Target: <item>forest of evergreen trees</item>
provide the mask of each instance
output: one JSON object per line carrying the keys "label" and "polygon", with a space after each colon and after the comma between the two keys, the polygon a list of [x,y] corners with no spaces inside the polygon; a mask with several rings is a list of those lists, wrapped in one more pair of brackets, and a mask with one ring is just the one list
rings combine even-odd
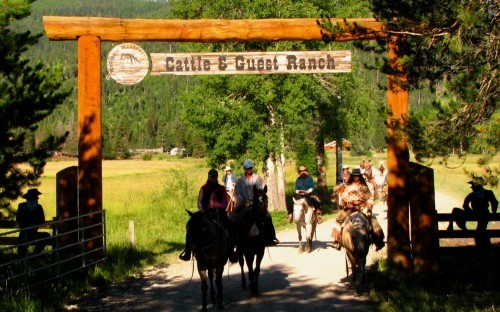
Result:
{"label": "forest of evergreen trees", "polygon": [[[173,147],[184,147],[190,155],[201,157],[206,155],[206,136],[201,135],[199,127],[193,126],[185,112],[190,94],[194,92],[201,81],[216,80],[221,78],[188,76],[147,76],[141,83],[131,86],[122,86],[111,80],[103,80],[102,94],[103,116],[103,157],[109,159],[128,157],[130,149],[163,147],[167,150]],[[364,153],[385,147],[385,92],[379,87],[385,85],[385,76],[374,70],[367,70],[363,64],[375,58],[372,54],[353,50],[353,73],[339,77],[319,77],[317,83],[326,82],[332,85],[328,92],[334,93],[327,107],[342,107],[335,113],[347,115],[353,121],[348,124],[334,121],[324,133],[324,143],[341,136],[351,141],[356,152]],[[42,17],[47,15],[66,16],[93,16],[131,18],[187,18],[181,10],[172,10],[170,1],[122,0],[95,1],[75,0],[38,0],[32,5],[33,11],[30,17],[14,25],[22,30],[28,29],[34,33],[43,32]],[[65,75],[65,84],[73,89],[73,95],[41,124],[36,134],[37,139],[52,134],[62,135],[66,130],[70,133],[62,151],[69,154],[77,154],[77,98],[76,94],[77,76],[77,45],[75,41],[63,41],[51,42],[43,35],[38,44],[26,53],[26,57],[34,61],[41,59],[44,63],[62,67]],[[188,51],[195,52],[203,50],[217,51],[231,49],[231,45],[200,44],[150,43],[137,43],[148,52]],[[353,49],[352,43],[303,45],[294,44],[283,44],[284,48],[338,49]],[[315,128],[294,124],[301,121],[290,121],[291,133],[302,132],[312,143],[315,139]],[[337,12],[345,17],[357,16],[361,13],[357,8],[367,1],[355,1]],[[411,100],[417,108],[427,105],[429,95],[418,92]],[[106,76],[106,58],[114,43],[104,42],[102,51],[103,77]],[[292,149],[300,150],[300,143],[293,142],[293,138],[284,138]],[[287,17],[304,17],[292,11]],[[319,115],[328,115],[331,110],[327,108]],[[240,78],[224,77],[228,81],[234,81]],[[257,48],[269,47],[253,45]],[[363,14],[369,14],[366,8]]]}

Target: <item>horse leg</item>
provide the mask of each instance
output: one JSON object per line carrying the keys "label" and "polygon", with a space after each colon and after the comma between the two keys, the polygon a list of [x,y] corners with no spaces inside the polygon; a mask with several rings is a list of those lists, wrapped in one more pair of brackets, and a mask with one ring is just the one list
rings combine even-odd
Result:
{"label": "horse leg", "polygon": [[216,303],[215,293],[214,284],[214,270],[213,268],[209,268],[208,270],[208,274],[210,285],[210,295],[211,303],[214,304]]}
{"label": "horse leg", "polygon": [[310,223],[306,225],[306,252],[309,253],[312,251],[312,224]]}
{"label": "horse leg", "polygon": [[248,277],[250,286],[250,290],[253,296],[258,296],[256,295],[255,282],[255,274],[253,266],[254,258],[255,260],[255,255],[251,254],[253,255],[247,255],[246,262],[247,260]]}
{"label": "horse leg", "polygon": [[297,229],[299,245],[299,249],[298,252],[300,255],[303,251],[302,242],[302,240],[301,226],[298,222],[296,225]]}
{"label": "horse leg", "polygon": [[237,248],[238,260],[239,264],[241,273],[241,284],[242,290],[246,291],[247,289],[246,279],[244,271],[244,267],[245,261],[243,252],[242,252],[240,247]]}
{"label": "horse leg", "polygon": [[224,267],[225,266],[219,266],[216,271],[216,280],[215,280],[217,288],[217,293],[216,304],[218,309],[223,309],[224,305],[223,300],[223,291],[222,278]]}
{"label": "horse leg", "polygon": [[254,272],[254,280],[253,295],[257,297],[258,296],[260,295],[259,288],[259,282],[260,268],[261,264],[264,254],[264,248],[263,250],[259,252],[256,256],[256,262]]}
{"label": "horse leg", "polygon": [[199,271],[199,273],[201,280],[202,300],[202,307],[201,311],[207,311],[207,297],[208,285],[207,281],[208,277],[206,273],[206,271]]}

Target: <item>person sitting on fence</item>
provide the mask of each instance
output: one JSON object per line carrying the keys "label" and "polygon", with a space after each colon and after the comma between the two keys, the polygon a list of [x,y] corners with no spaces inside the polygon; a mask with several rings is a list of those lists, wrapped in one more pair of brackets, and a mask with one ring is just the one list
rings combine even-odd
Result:
{"label": "person sitting on fence", "polygon": [[493,192],[490,190],[485,190],[481,184],[477,184],[473,181],[466,182],[471,184],[472,192],[467,195],[463,204],[463,209],[459,208],[452,208],[452,219],[449,224],[447,230],[453,230],[453,222],[455,221],[458,227],[463,230],[467,230],[465,223],[467,219],[472,217],[478,221],[476,230],[481,231],[485,231],[490,217],[490,213],[488,209],[489,205],[491,205],[491,209],[493,213],[496,213],[498,208],[498,202]]}
{"label": "person sitting on fence", "polygon": [[22,256],[26,256],[30,242],[34,241],[35,248],[32,254],[38,254],[42,252],[45,247],[49,242],[50,234],[46,232],[38,232],[38,227],[45,223],[45,219],[43,207],[38,203],[38,199],[41,194],[35,187],[27,191],[22,197],[26,199],[26,202],[20,203],[18,207],[16,219],[20,228],[18,244],[18,255]]}

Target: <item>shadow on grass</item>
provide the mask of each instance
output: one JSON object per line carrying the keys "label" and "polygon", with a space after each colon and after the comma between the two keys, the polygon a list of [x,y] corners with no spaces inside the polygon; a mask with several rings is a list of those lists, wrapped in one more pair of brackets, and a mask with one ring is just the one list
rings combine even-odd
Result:
{"label": "shadow on grass", "polygon": [[382,310],[388,311],[494,311],[500,304],[500,246],[496,246],[486,253],[473,249],[451,255],[441,255],[440,272],[427,275],[417,275],[403,277],[392,270],[386,262],[380,262],[373,266],[367,274],[367,283],[371,291],[373,299],[378,302]]}

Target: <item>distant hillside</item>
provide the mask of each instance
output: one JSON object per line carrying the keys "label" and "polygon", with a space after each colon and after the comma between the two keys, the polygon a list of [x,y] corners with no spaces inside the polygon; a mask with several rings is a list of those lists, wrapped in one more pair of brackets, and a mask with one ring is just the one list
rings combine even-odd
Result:
{"label": "distant hillside", "polygon": [[[105,158],[125,157],[129,148],[153,148],[162,145],[166,148],[188,145],[186,138],[187,129],[179,122],[180,108],[175,103],[179,88],[183,91],[186,87],[186,78],[147,77],[143,82],[134,86],[122,86],[112,81],[103,80],[103,135],[104,149],[103,153]],[[110,0],[100,1],[78,0],[37,0],[32,6],[33,10],[30,17],[13,26],[21,31],[28,29],[34,33],[43,33],[43,16],[94,16],[128,18],[163,18],[168,17],[170,7],[167,0]],[[66,74],[66,83],[76,91],[68,102],[54,113],[39,129],[38,136],[43,136],[49,133],[63,133],[68,130],[71,134],[65,146],[65,152],[72,154],[76,153],[77,145],[76,105],[77,101],[76,89],[77,83],[77,41],[50,41],[43,35],[38,44],[26,52],[26,57],[34,61],[41,60],[47,64],[58,64],[63,67]],[[175,44],[141,43],[148,51],[173,49]],[[102,77],[106,76],[106,59],[108,51],[116,44],[104,42],[102,46]]]}

